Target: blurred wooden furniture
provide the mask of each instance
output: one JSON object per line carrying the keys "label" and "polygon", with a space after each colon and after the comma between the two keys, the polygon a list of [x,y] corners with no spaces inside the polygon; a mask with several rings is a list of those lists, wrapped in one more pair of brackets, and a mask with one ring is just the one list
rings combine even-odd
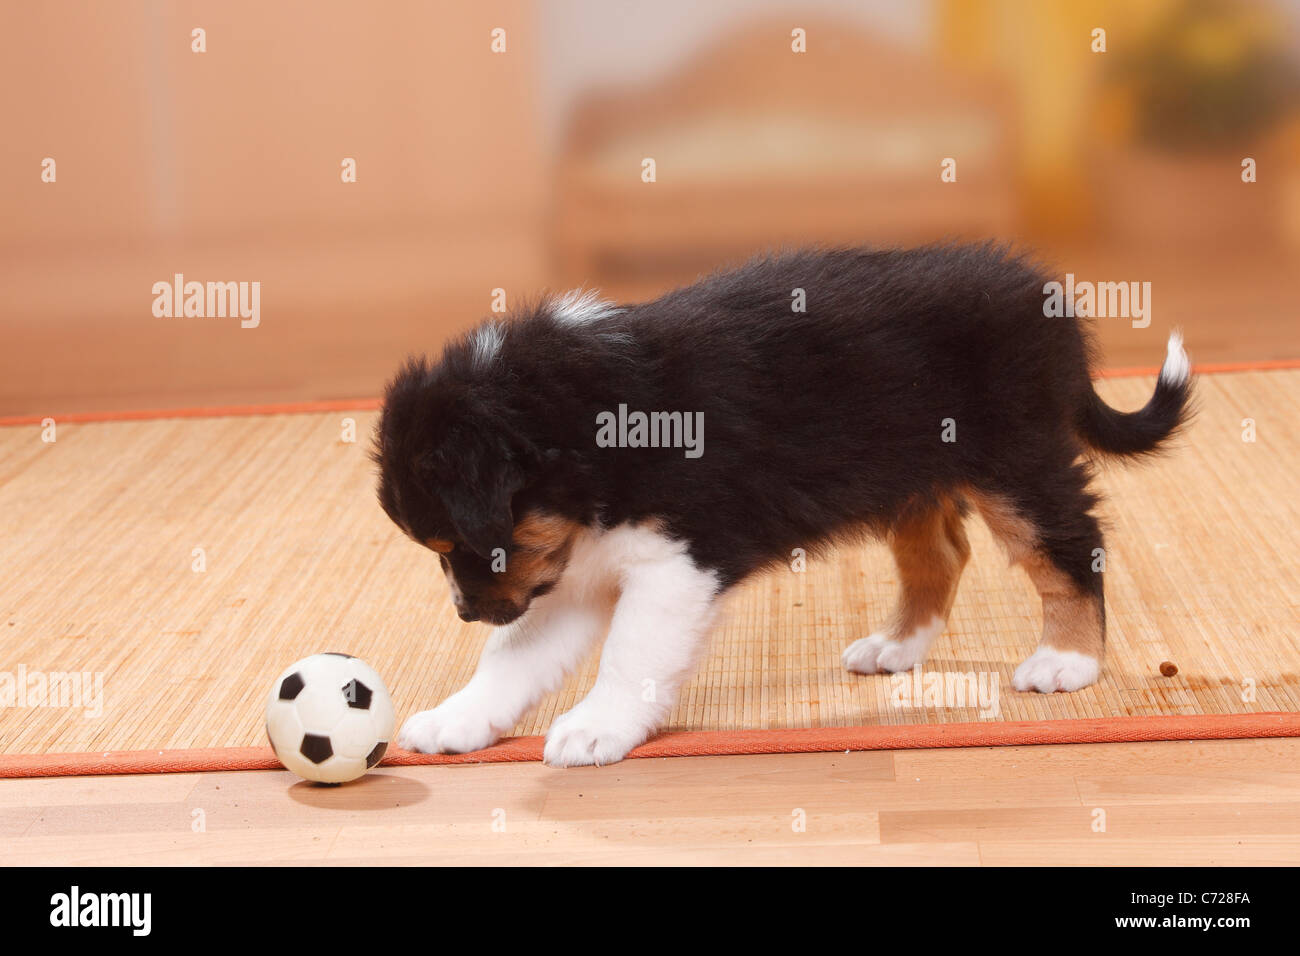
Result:
{"label": "blurred wooden furniture", "polygon": [[[789,21],[750,28],[703,52],[672,76],[647,88],[606,92],[589,99],[576,110],[558,160],[553,234],[559,274],[565,283],[603,285],[692,276],[699,268],[767,246],[804,242],[916,241],[941,236],[1004,234],[1016,215],[1008,153],[1012,108],[996,85],[937,70],[932,58],[838,25],[807,24],[807,53],[792,53]],[[957,183],[941,183],[941,160],[957,160]],[[657,182],[642,182],[642,161],[655,159]]]}

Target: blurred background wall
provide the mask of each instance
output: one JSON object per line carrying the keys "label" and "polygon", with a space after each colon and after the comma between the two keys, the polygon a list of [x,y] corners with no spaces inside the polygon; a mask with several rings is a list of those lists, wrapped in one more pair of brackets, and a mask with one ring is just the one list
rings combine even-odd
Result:
{"label": "blurred background wall", "polygon": [[[1175,0],[859,2],[511,0],[496,3],[186,2],[53,2],[7,6],[0,50],[4,134],[0,149],[0,416],[375,396],[406,352],[428,351],[490,313],[493,303],[586,284],[619,299],[643,299],[755,251],[801,242],[890,244],[991,236],[1032,248],[1060,276],[1152,284],[1150,327],[1115,318],[1097,320],[1107,366],[1156,365],[1169,327],[1183,326],[1196,361],[1298,357],[1295,283],[1300,273],[1300,5],[1294,0]],[[180,274],[189,282],[260,282],[260,320],[154,316],[154,284]],[[956,182],[941,180],[943,160],[955,160]],[[1245,159],[1254,159],[1257,182],[1243,182]],[[655,182],[642,180],[645,159],[655,161]],[[355,160],[356,182],[343,178],[345,160]]]}

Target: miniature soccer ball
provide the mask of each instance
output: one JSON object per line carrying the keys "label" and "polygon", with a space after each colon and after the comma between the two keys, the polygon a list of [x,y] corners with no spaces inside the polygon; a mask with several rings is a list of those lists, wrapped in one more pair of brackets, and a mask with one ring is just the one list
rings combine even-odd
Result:
{"label": "miniature soccer ball", "polygon": [[303,778],[323,783],[340,783],[358,778],[382,759],[394,729],[395,715],[389,694],[378,674],[360,659],[340,653],[323,653],[307,657],[290,666],[276,680],[266,701],[266,728],[272,746],[282,765]]}

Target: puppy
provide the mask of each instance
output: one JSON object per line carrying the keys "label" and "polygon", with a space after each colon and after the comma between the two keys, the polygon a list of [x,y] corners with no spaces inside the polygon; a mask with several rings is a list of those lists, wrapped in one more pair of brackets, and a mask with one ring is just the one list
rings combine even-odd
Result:
{"label": "puppy", "polygon": [[437,555],[461,619],[494,625],[472,680],[437,707],[407,719],[398,740],[405,749],[465,753],[489,746],[554,689],[603,636],[598,678],[589,694],[548,729],[544,759],[554,766],[614,763],[656,731],[692,669],[723,595],[747,576],[806,552],[867,535],[886,539],[897,561],[902,589],[888,625],[844,650],[844,666],[863,675],[913,669],[945,625],[969,549],[962,523],[975,509],[1035,583],[1043,601],[1043,639],[1013,677],[1018,691],[1074,691],[1098,680],[1104,644],[1102,549],[1086,455],[1140,456],[1154,452],[1186,419],[1191,386],[1189,361],[1175,333],[1151,400],[1139,412],[1116,412],[1093,393],[1089,333],[1077,319],[1044,317],[1044,273],[993,246],[940,246],[910,251],[816,250],[756,260],[643,304],[614,307],[589,294],[547,300],[482,326],[446,348],[438,363],[412,359],[388,386],[375,447],[382,508],[408,536]]}

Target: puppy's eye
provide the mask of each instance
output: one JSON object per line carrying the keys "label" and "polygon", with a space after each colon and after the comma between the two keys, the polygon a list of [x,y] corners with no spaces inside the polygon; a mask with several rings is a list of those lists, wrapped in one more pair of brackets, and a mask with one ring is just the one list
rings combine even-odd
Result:
{"label": "puppy's eye", "polygon": [[443,539],[430,539],[425,542],[428,547],[439,554],[446,554],[451,552],[454,547],[454,543]]}

